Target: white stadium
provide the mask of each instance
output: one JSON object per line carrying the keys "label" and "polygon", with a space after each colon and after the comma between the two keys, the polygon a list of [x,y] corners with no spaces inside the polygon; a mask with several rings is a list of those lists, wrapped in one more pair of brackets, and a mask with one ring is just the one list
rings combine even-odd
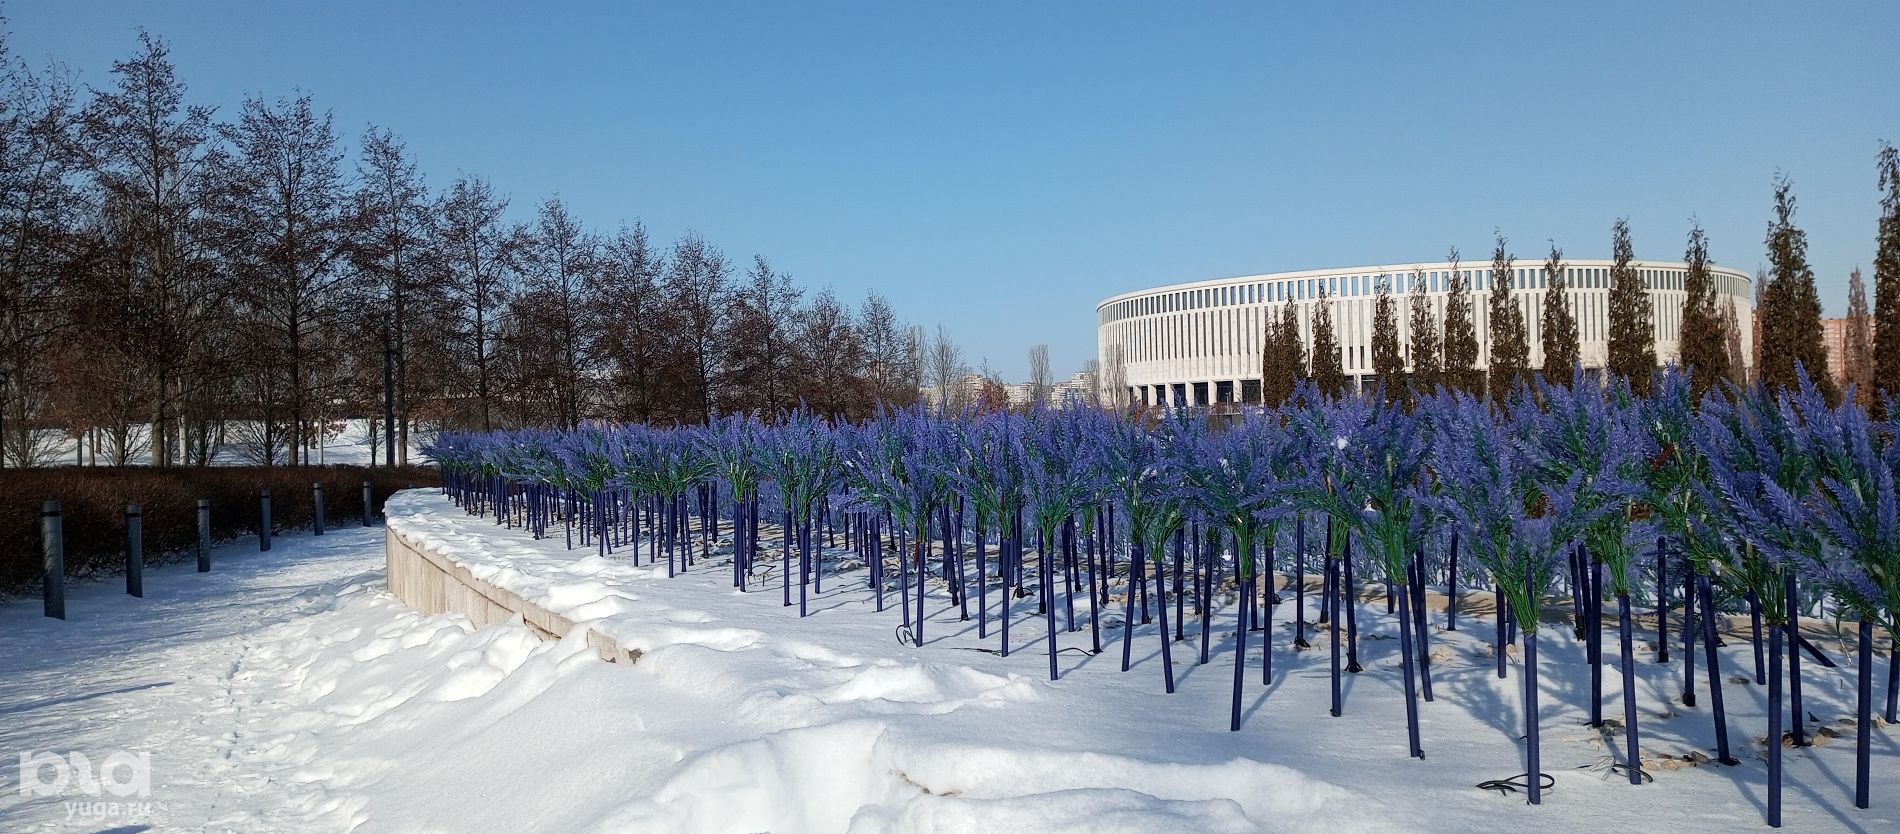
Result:
{"label": "white stadium", "polygon": [[[1488,308],[1491,279],[1489,264],[1443,262],[1337,268],[1245,276],[1157,287],[1113,296],[1098,304],[1098,350],[1104,394],[1143,404],[1201,405],[1260,401],[1261,339],[1269,309],[1276,316],[1289,299],[1296,305],[1302,341],[1311,354],[1313,314],[1325,288],[1346,375],[1363,383],[1373,379],[1371,343],[1376,287],[1389,281],[1395,295],[1402,350],[1409,339],[1409,293],[1416,281],[1423,281],[1442,333],[1445,304],[1454,267],[1465,275],[1471,286],[1480,368],[1488,363]],[[1565,262],[1569,301],[1578,326],[1581,363],[1586,368],[1602,368],[1606,359],[1611,260],[1582,260]],[[1676,361],[1686,263],[1645,261],[1633,263],[1649,287],[1657,362],[1666,365]],[[1542,314],[1547,280],[1541,262],[1515,267],[1512,288],[1526,319],[1532,368],[1542,367]],[[1747,273],[1710,264],[1719,300],[1733,308],[1743,361],[1752,354],[1753,280]]]}

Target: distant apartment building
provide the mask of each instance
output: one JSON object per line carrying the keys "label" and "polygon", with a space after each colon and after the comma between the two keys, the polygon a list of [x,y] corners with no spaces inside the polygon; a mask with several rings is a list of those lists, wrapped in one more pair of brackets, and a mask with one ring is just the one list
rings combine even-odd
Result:
{"label": "distant apartment building", "polygon": [[1849,327],[1847,317],[1825,318],[1821,320],[1823,342],[1826,350],[1829,374],[1838,385],[1845,385],[1848,362]]}

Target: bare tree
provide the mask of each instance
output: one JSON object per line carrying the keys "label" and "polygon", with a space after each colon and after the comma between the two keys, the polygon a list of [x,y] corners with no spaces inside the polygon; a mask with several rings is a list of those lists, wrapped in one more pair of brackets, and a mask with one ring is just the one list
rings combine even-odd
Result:
{"label": "bare tree", "polygon": [[[1747,361],[1756,358],[1744,351],[1734,303],[1723,303],[1720,312],[1723,333],[1725,337],[1725,358],[1723,365],[1727,368],[1725,378],[1733,384],[1744,385],[1750,383]],[[1759,325],[1753,333],[1755,339],[1759,340]],[[1759,349],[1757,340],[1755,351]]]}
{"label": "bare tree", "polygon": [[[113,64],[114,87],[95,92],[84,113],[86,159],[98,188],[101,241],[110,275],[101,275],[126,317],[105,323],[145,369],[156,436],[168,438],[178,404],[188,399],[200,376],[214,372],[216,358],[206,354],[230,284],[225,276],[211,268],[209,239],[203,220],[214,176],[212,108],[184,103],[185,85],[177,79],[164,42],[142,32],[138,54]],[[154,450],[153,465],[166,466],[174,462],[171,444],[160,441]]]}
{"label": "bare tree", "polygon": [[[477,175],[464,175],[432,195],[407,147],[388,129],[372,127],[348,150],[311,96],[247,99],[228,124],[215,124],[212,109],[189,104],[162,40],[145,34],[132,57],[113,64],[110,87],[81,96],[62,69],[35,76],[10,58],[0,33],[0,426],[0,466],[46,460],[56,446],[74,450],[73,460],[130,461],[148,444],[156,465],[207,464],[228,440],[260,462],[321,462],[325,442],[356,417],[385,429],[370,446],[404,459],[415,435],[452,428],[577,424],[598,415],[630,420],[700,422],[737,407],[780,412],[802,397],[832,416],[862,419],[879,403],[910,405],[930,382],[947,407],[959,407],[970,393],[961,352],[941,327],[932,340],[873,292],[855,313],[826,292],[802,309],[803,291],[761,255],[738,286],[720,250],[691,233],[660,254],[637,224],[603,241],[557,197],[546,200],[522,227],[505,222],[509,201]],[[1091,368],[1126,390],[1120,356],[1112,369]]]}
{"label": "bare tree", "polygon": [[0,253],[0,372],[0,468],[12,462],[23,467],[46,462],[48,450],[40,432],[56,389],[51,359],[57,336],[71,321],[65,281],[79,256],[73,251],[81,199],[73,180],[78,110],[66,72],[56,64],[40,75],[12,60],[0,29]]}
{"label": "bare tree", "polygon": [[875,399],[870,396],[865,368],[868,357],[864,346],[861,328],[830,290],[826,289],[818,293],[799,317],[796,336],[799,364],[797,388],[800,397],[814,412],[833,418],[853,419],[867,416]]}
{"label": "bare tree", "polygon": [[267,395],[280,396],[290,422],[289,463],[296,466],[320,435],[321,405],[337,394],[335,373],[343,337],[338,309],[351,271],[340,268],[349,251],[348,194],[341,169],[341,156],[329,113],[317,113],[308,95],[272,103],[254,97],[246,99],[237,122],[222,129],[233,150],[213,214],[223,260],[239,279],[236,296],[241,314],[259,339],[250,353],[254,369],[284,387]]}
{"label": "bare tree", "polygon": [[668,300],[667,322],[671,338],[667,360],[669,390],[673,392],[671,416],[684,422],[705,423],[720,411],[723,349],[720,340],[730,299],[730,269],[723,253],[696,233],[689,233],[675,241],[662,288]]}
{"label": "bare tree", "polygon": [[1053,379],[1047,344],[1038,344],[1031,347],[1028,354],[1029,367],[1028,394],[1030,407],[1047,404],[1053,389]]}
{"label": "bare tree", "polygon": [[961,350],[944,325],[939,324],[929,352],[929,379],[935,389],[938,408],[942,412],[959,411],[968,404],[961,384],[963,377],[969,373],[967,366],[963,363]]}
{"label": "bare tree", "polygon": [[1089,382],[1085,396],[1085,402],[1092,407],[1099,408],[1103,407],[1105,403],[1101,383],[1102,368],[1099,360],[1091,358],[1085,362],[1082,373]]}
{"label": "bare tree", "polygon": [[523,348],[547,354],[536,364],[541,384],[547,385],[551,411],[549,423],[571,429],[592,412],[594,398],[591,386],[592,353],[588,335],[597,330],[586,301],[599,243],[556,195],[541,202],[534,223],[517,231],[511,250],[513,265],[522,277],[524,293],[514,306],[519,307],[518,319],[532,328]]}
{"label": "bare tree", "polygon": [[589,300],[595,319],[606,324],[596,336],[595,351],[599,354],[604,373],[610,381],[605,397],[609,414],[620,420],[654,421],[659,413],[658,387],[664,349],[660,313],[664,305],[660,297],[659,278],[664,270],[663,258],[651,248],[644,225],[623,226],[603,247],[595,289]]}
{"label": "bare tree", "polygon": [[902,324],[886,298],[874,290],[868,292],[858,317],[858,328],[866,365],[865,370],[871,400],[894,406],[905,406],[915,402],[919,392],[915,380],[920,374],[921,352],[916,350],[910,329]]}
{"label": "bare tree", "polygon": [[1125,355],[1123,347],[1119,342],[1108,345],[1107,359],[1099,385],[1105,392],[1105,404],[1119,410],[1124,410],[1130,407]]}
{"label": "bare tree", "polygon": [[[486,180],[465,175],[453,183],[437,207],[438,223],[433,235],[434,258],[439,265],[447,303],[449,342],[447,351],[456,390],[473,393],[474,403],[459,409],[465,421],[492,431],[498,398],[497,339],[503,307],[512,293],[513,273],[506,267],[513,238],[501,220],[508,201],[495,195]],[[458,393],[456,398],[464,401],[468,393]]]}
{"label": "bare tree", "polygon": [[[412,409],[417,398],[416,381],[411,376],[411,337],[431,338],[431,328],[415,328],[415,318],[433,319],[430,296],[439,294],[431,288],[425,261],[432,222],[426,186],[403,142],[389,130],[372,128],[364,134],[357,170],[358,188],[354,196],[352,262],[365,276],[366,305],[381,313],[381,321],[367,321],[368,329],[381,331],[382,340],[364,339],[361,346],[390,351],[394,391],[381,392],[383,369],[378,357],[370,357],[368,387],[387,395],[393,403],[395,444],[389,451],[391,460],[408,464],[409,432],[414,420]],[[372,413],[380,411],[380,403],[372,403]]]}
{"label": "bare tree", "polygon": [[795,360],[793,345],[802,291],[794,285],[789,274],[775,271],[765,256],[755,255],[752,269],[747,272],[745,283],[735,294],[725,340],[728,346],[727,370],[733,408],[762,411],[769,415],[789,410],[795,404],[791,399],[791,381]]}
{"label": "bare tree", "polygon": [[928,368],[928,336],[922,326],[913,324],[905,327],[904,348],[905,361],[902,367],[902,392],[908,403],[918,402],[923,396]]}

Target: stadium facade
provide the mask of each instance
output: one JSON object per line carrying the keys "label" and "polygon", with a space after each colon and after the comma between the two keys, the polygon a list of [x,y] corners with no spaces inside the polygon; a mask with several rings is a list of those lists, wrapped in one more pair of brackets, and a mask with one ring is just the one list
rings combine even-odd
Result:
{"label": "stadium facade", "polygon": [[[1310,356],[1314,313],[1325,289],[1345,374],[1364,385],[1374,379],[1371,342],[1376,290],[1387,281],[1395,294],[1402,351],[1409,341],[1409,297],[1414,286],[1422,283],[1441,329],[1454,268],[1465,275],[1471,288],[1480,368],[1489,363],[1488,309],[1492,280],[1489,264],[1441,262],[1335,268],[1245,276],[1163,286],[1112,296],[1098,304],[1098,354],[1104,395],[1142,404],[1203,405],[1260,401],[1262,335],[1269,311],[1276,316],[1290,299],[1296,308],[1302,342]],[[1581,363],[1586,369],[1604,367],[1607,351],[1611,260],[1565,261],[1567,293],[1578,326]],[[1643,261],[1632,264],[1646,284],[1651,301],[1656,356],[1660,366],[1676,362],[1687,265],[1680,262]],[[1518,264],[1512,272],[1513,297],[1525,315],[1532,368],[1542,368],[1542,314],[1549,287],[1542,263]],[[1752,354],[1754,281],[1748,273],[1710,264],[1719,306],[1732,308],[1743,362]]]}

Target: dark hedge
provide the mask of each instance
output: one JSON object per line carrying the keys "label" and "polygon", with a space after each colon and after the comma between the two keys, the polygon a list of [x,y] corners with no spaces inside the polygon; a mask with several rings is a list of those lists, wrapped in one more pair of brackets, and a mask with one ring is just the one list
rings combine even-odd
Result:
{"label": "dark hedge", "polygon": [[0,470],[0,596],[38,594],[43,562],[40,511],[43,500],[61,502],[66,573],[77,578],[123,571],[124,510],[131,501],[142,505],[144,554],[147,565],[195,557],[197,538],[197,499],[210,498],[213,542],[257,534],[260,489],[271,489],[273,532],[310,528],[313,518],[313,483],[323,483],[326,527],[361,524],[361,484],[369,480],[376,514],[396,490],[440,484],[438,471],[428,467],[374,468],[355,466],[313,467],[106,468],[84,467]]}

